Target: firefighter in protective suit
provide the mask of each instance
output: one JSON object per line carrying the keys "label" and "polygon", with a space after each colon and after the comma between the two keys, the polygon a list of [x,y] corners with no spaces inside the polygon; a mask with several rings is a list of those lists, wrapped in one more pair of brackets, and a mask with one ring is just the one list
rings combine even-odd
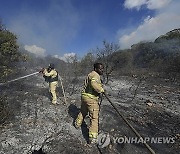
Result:
{"label": "firefighter in protective suit", "polygon": [[83,89],[81,95],[81,110],[76,119],[74,123],[75,128],[79,128],[87,114],[89,113],[90,120],[89,133],[89,142],[92,143],[97,143],[98,131],[99,112],[99,106],[98,101],[99,97],[103,92],[104,94],[104,89],[103,89],[100,77],[103,73],[103,65],[100,63],[95,63],[94,66],[94,71],[93,71],[87,75],[87,77],[85,80]]}
{"label": "firefighter in protective suit", "polygon": [[42,70],[43,76],[45,79],[45,81],[49,83],[49,91],[51,95],[52,104],[57,104],[57,98],[56,89],[58,85],[58,73],[55,69],[55,68],[54,64],[51,63],[47,69],[44,69]]}

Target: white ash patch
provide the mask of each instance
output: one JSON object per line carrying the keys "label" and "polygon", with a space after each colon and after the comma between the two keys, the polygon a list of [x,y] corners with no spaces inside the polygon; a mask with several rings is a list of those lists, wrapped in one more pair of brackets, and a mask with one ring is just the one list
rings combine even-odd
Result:
{"label": "white ash patch", "polygon": [[11,137],[13,138],[9,138],[6,140],[1,142],[3,148],[4,148],[8,149],[10,145],[11,146],[15,146],[13,147],[18,146],[19,142],[19,141],[20,140],[15,137]]}
{"label": "white ash patch", "polygon": [[106,87],[110,87],[109,86],[114,90],[128,89],[133,86],[133,82],[132,81],[124,80],[113,80],[113,82],[109,82],[111,83]]}

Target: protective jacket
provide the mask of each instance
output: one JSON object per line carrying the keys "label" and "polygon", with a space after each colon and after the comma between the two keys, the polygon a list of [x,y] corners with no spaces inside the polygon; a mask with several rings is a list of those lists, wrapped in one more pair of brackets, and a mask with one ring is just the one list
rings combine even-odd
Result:
{"label": "protective jacket", "polygon": [[58,72],[54,69],[53,69],[49,71],[46,69],[45,69],[43,73],[45,75],[43,76],[45,79],[45,81],[51,83],[51,82],[55,82],[56,81],[57,83],[58,79]]}
{"label": "protective jacket", "polygon": [[82,92],[82,96],[87,97],[98,100],[99,96],[100,93],[104,92],[104,91],[101,81],[100,76],[96,71],[92,71],[92,72],[88,74],[87,78],[85,79],[84,86]]}

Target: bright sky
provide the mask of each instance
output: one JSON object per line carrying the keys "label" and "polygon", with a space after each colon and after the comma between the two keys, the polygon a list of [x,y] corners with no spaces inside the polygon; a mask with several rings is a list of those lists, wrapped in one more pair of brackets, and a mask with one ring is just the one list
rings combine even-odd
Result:
{"label": "bright sky", "polygon": [[23,45],[25,49],[38,55],[42,56],[47,54],[56,55],[56,57],[62,57],[73,54],[77,54],[78,56],[82,56],[92,49],[96,49],[96,47],[101,47],[103,39],[109,42],[119,43],[119,44],[122,49],[131,47],[131,45],[142,41],[152,41],[160,35],[176,28],[180,28],[180,0],[0,0],[0,18],[2,19],[2,23],[11,31],[15,33],[18,37],[19,42]]}

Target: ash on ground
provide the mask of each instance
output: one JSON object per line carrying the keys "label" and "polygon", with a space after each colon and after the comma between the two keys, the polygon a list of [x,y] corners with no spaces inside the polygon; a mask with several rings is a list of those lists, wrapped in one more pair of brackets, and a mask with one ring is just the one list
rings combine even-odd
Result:
{"label": "ash on ground", "polygon": [[[111,141],[106,147],[99,149],[95,146],[88,144],[88,127],[89,121],[88,116],[80,129],[74,129],[73,122],[77,115],[81,104],[80,95],[81,83],[66,89],[67,104],[65,103],[61,87],[58,88],[58,104],[56,105],[51,104],[48,91],[48,86],[40,75],[35,76],[31,77],[2,86],[0,92],[1,96],[7,97],[5,101],[9,112],[9,118],[5,122],[3,121],[0,127],[0,154],[31,154],[40,151],[46,154],[60,154],[77,153],[90,154],[94,153],[113,154],[119,153],[124,154],[146,154],[150,153],[143,143],[124,143],[114,142],[114,139],[123,138],[123,137],[132,138],[136,136],[123,120],[116,112],[107,100],[106,98],[103,98],[100,111],[99,124],[100,132],[107,133],[109,134]],[[180,96],[180,89],[179,83],[172,83],[168,80],[162,79],[151,79],[140,82],[137,78],[123,76],[116,79],[114,79],[105,87],[108,93],[108,96],[118,109],[119,111],[140,134],[144,137],[154,138],[166,137],[175,139],[175,143],[151,143],[147,142],[156,153],[161,154],[174,154],[179,153],[180,149],[180,104],[179,100]]]}

